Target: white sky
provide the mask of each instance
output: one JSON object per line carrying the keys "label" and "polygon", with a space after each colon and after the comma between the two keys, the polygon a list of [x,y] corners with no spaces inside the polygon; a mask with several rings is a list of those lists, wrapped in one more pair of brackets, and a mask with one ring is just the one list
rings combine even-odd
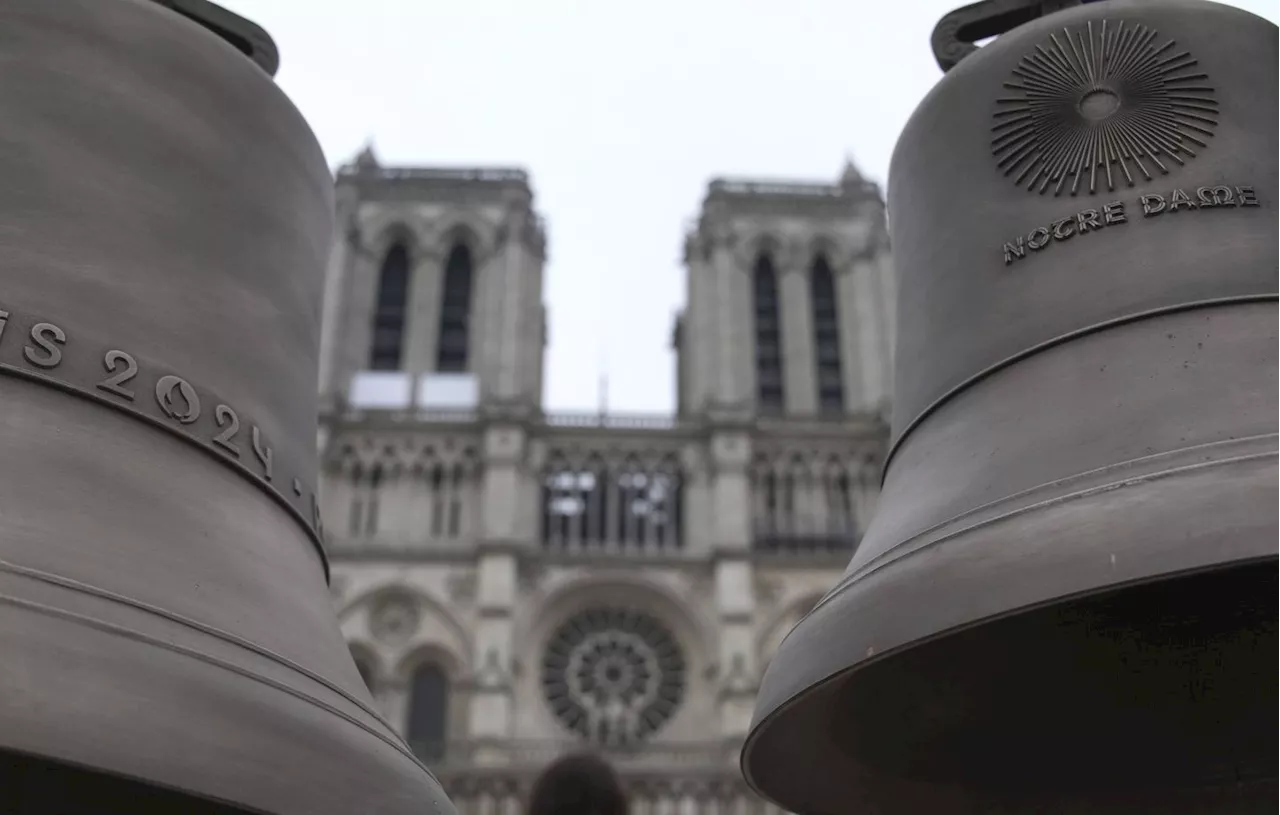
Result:
{"label": "white sky", "polygon": [[[696,215],[707,180],[716,174],[835,181],[847,153],[867,176],[883,184],[896,135],[919,100],[939,78],[928,37],[940,16],[970,0],[770,0],[358,0],[217,0],[267,29],[282,52],[278,82],[308,119],[333,167],[348,160],[370,139],[384,165],[517,165],[530,170],[538,207],[548,221],[549,252],[544,297],[551,318],[544,401],[549,410],[595,410],[599,405],[599,374],[607,372],[610,412],[668,412],[674,408],[674,356],[669,346],[673,316],[686,296],[680,257],[685,223]],[[1231,1],[1274,22],[1280,17],[1275,0]]]}

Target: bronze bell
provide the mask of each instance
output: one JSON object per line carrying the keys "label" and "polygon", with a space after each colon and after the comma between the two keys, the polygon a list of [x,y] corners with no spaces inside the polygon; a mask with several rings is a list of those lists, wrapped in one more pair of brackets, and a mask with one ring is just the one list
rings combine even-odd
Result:
{"label": "bronze bell", "polygon": [[374,707],[349,654],[332,611],[316,503],[316,386],[321,293],[332,228],[332,179],[319,146],[300,114],[273,83],[275,49],[260,28],[198,0],[0,0],[0,452],[0,811],[24,813],[288,813],[332,815],[453,812],[440,787]]}
{"label": "bronze bell", "polygon": [[[933,44],[946,74],[907,123],[891,162],[888,195],[899,295],[893,434],[877,514],[841,581],[786,638],[765,674],[742,763],[759,792],[795,813],[1218,813],[1274,811],[1277,794],[1277,79],[1277,28],[1249,13],[1202,0],[1087,3],[1040,16],[1033,4],[1000,0],[967,7],[943,20]],[[982,49],[969,43],[1005,32]]]}

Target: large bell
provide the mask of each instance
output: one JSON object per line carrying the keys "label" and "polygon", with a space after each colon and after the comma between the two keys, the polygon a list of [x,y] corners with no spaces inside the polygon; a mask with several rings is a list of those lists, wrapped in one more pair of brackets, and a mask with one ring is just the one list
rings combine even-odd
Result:
{"label": "large bell", "polygon": [[316,383],[321,291],[332,226],[332,181],[321,151],[306,123],[273,82],[274,50],[262,30],[197,0],[0,0],[0,608],[0,811],[23,813],[287,813],[333,815],[451,812],[439,785],[375,709],[342,639],[330,603],[316,504]]}
{"label": "large bell", "polygon": [[[1185,813],[1275,812],[1277,765],[1277,40],[1276,26],[1240,10],[1200,0],[1089,3],[1037,17],[1032,5],[1003,0],[965,8],[940,24],[934,47],[948,72],[911,117],[892,157],[888,199],[899,291],[896,389],[892,441],[878,512],[841,581],[786,638],[765,674],[742,766],[756,789],[795,813]],[[1010,29],[982,49],[965,43]]]}

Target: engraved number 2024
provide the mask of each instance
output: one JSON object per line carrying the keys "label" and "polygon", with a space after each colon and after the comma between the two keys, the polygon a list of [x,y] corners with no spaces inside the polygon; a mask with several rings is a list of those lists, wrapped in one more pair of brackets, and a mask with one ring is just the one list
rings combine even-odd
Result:
{"label": "engraved number 2024", "polygon": [[225,404],[218,404],[214,416],[216,425],[223,430],[212,439],[214,443],[238,458],[240,454],[239,449],[232,441],[240,426],[240,421],[234,410]]}
{"label": "engraved number 2024", "polygon": [[[157,384],[157,400],[166,416],[183,424],[193,423],[198,417],[200,412],[198,397],[189,383],[179,377],[165,376]],[[114,349],[104,355],[104,366],[110,376],[97,384],[98,388],[133,402],[136,397],[135,392],[124,386],[138,375],[139,368],[135,359],[126,352]],[[225,404],[218,404],[214,411],[214,421],[220,431],[212,440],[214,444],[238,459],[241,455],[240,449],[233,441],[240,428],[240,420],[234,409]],[[259,428],[253,426],[251,439],[253,452],[263,468],[263,476],[269,481],[273,479],[273,450],[264,443]],[[181,396],[186,410],[180,410],[174,399],[175,393]]]}
{"label": "engraved number 2024", "polygon": [[[222,431],[213,438],[214,443],[236,457],[240,458],[240,450],[232,441],[240,426],[240,420],[232,408],[224,404],[219,404],[215,409],[214,417],[215,423]],[[273,480],[273,450],[263,443],[261,432],[255,424],[251,431],[251,443],[253,451],[263,468],[263,477],[268,481]]]}
{"label": "engraved number 2024", "polygon": [[[132,401],[136,398],[134,392],[124,387],[125,383],[133,379],[138,374],[138,365],[135,359],[128,353],[118,350],[109,350],[104,357],[104,366],[111,376],[99,383],[97,387]],[[123,370],[119,369],[123,363]]]}

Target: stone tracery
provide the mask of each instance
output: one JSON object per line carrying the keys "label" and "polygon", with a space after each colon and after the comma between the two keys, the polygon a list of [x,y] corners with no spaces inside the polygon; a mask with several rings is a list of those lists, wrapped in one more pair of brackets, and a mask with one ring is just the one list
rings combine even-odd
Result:
{"label": "stone tracery", "polygon": [[670,718],[684,697],[686,660],[676,639],[657,619],[644,612],[621,608],[590,608],[569,619],[554,632],[541,661],[544,696],[562,725],[586,740],[608,747],[625,747],[647,738]]}

